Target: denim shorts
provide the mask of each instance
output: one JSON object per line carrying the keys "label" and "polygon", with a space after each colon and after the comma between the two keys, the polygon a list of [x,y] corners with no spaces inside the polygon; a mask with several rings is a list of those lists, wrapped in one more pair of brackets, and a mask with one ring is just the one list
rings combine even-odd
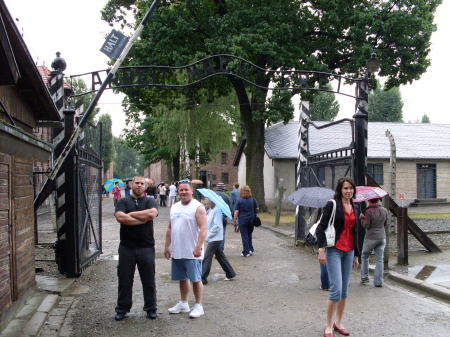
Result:
{"label": "denim shorts", "polygon": [[202,269],[202,260],[198,259],[172,259],[172,280],[189,280],[192,282],[197,282],[201,281]]}

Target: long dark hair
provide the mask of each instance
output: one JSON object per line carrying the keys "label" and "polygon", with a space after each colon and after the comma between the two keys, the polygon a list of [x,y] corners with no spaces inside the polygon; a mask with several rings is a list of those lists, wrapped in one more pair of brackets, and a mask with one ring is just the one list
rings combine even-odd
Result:
{"label": "long dark hair", "polygon": [[351,184],[354,190],[354,193],[356,193],[356,185],[352,179],[347,177],[343,177],[338,180],[337,185],[335,191],[334,199],[337,201],[341,201],[342,199],[342,188],[345,182],[347,182]]}

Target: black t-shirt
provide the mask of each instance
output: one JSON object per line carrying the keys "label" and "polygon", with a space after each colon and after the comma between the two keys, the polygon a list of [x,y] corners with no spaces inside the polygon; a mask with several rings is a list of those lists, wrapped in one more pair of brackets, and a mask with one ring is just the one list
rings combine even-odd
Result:
{"label": "black t-shirt", "polygon": [[[155,242],[154,237],[153,222],[152,220],[141,225],[133,226],[128,226],[121,224],[120,235],[121,244],[130,248],[149,248],[154,247]],[[157,208],[157,205],[153,197],[143,197],[136,199],[131,196],[124,197],[126,198],[121,198],[118,202],[115,209],[116,212],[120,211],[127,214],[136,211],[141,211],[146,209]]]}

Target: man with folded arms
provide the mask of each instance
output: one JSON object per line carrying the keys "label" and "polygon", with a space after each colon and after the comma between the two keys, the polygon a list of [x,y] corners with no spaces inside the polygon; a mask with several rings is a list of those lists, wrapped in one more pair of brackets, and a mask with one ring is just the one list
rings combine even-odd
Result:
{"label": "man with folded arms", "polygon": [[158,214],[157,206],[154,199],[145,197],[145,179],[141,176],[134,176],[132,183],[132,195],[126,197],[119,200],[115,210],[115,217],[121,226],[120,231],[120,238],[118,272],[118,300],[117,302],[115,320],[120,321],[124,319],[131,308],[132,304],[132,290],[136,265],[138,266],[139,274],[141,279],[144,297],[144,306],[143,310],[147,312],[147,318],[153,319],[157,318],[155,274],[155,244],[153,226],[153,220]]}

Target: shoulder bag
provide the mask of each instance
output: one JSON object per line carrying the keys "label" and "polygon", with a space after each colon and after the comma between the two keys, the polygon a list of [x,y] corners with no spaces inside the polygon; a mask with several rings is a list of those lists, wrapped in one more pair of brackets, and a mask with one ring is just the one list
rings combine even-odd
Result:
{"label": "shoulder bag", "polygon": [[[333,198],[329,200],[333,202],[333,207],[328,224],[328,225],[325,231],[325,234],[327,242],[326,247],[333,247],[335,244],[335,229],[334,225],[336,209],[336,202]],[[312,225],[306,238],[307,242],[314,245],[317,244],[316,230],[322,218],[323,212],[322,214],[317,222]]]}

